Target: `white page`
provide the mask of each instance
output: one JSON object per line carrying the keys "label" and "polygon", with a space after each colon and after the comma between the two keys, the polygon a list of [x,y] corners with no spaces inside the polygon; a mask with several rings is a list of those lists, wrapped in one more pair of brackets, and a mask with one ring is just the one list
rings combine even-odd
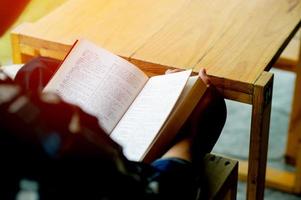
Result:
{"label": "white page", "polygon": [[5,76],[6,75],[13,80],[14,80],[15,77],[18,72],[23,66],[25,64],[11,64],[13,65],[8,65],[2,66],[0,67],[0,71],[4,72]]}
{"label": "white page", "polygon": [[76,45],[62,65],[48,84],[44,90],[46,92],[54,92],[58,94],[66,101],[77,105],[87,112],[97,117],[101,126],[107,133],[111,132],[144,85],[148,78],[141,70],[125,60],[85,40],[80,40]]}
{"label": "white page", "polygon": [[151,77],[141,92],[115,128],[112,133],[111,136],[115,141],[122,145],[125,156],[131,160],[140,160],[142,156],[154,139],[168,117],[181,93],[191,73],[191,70],[180,72],[166,75]]}

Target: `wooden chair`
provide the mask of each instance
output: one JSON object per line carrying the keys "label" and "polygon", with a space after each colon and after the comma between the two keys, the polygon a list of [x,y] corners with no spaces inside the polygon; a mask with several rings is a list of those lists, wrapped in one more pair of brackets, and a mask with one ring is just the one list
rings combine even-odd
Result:
{"label": "wooden chair", "polygon": [[238,176],[238,161],[219,156],[212,154],[207,154],[204,160],[203,177],[204,177],[201,183],[201,194],[199,199],[232,199],[230,200],[236,199],[237,188]]}

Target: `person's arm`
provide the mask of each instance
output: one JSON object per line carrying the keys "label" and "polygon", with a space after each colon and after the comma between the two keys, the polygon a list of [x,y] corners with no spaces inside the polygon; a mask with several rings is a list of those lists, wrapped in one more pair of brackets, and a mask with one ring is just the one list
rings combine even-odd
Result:
{"label": "person's arm", "polygon": [[31,0],[1,0],[0,3],[0,37],[5,33],[8,28],[12,25],[22,12],[26,6],[30,1]]}

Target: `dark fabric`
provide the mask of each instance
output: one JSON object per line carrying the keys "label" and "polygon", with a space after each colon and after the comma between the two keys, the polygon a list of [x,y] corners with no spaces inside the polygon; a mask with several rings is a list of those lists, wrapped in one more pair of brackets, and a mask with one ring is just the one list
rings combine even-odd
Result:
{"label": "dark fabric", "polygon": [[[19,188],[19,183],[21,179],[30,179],[38,182],[40,187],[39,191],[40,199],[98,199],[101,197],[108,197],[108,199],[119,199],[119,195],[123,194],[138,200],[142,193],[144,185],[140,185],[137,180],[129,174],[125,165],[126,161],[118,144],[111,140],[98,125],[97,119],[83,112],[77,107],[66,103],[62,101],[56,101],[52,103],[43,101],[38,94],[25,95],[19,92],[6,101],[2,101],[0,105],[0,138],[1,180],[5,185],[1,188],[0,195],[0,199],[15,199],[15,195]],[[81,130],[75,134],[70,131],[69,126],[75,113],[79,118],[79,122],[81,126]],[[2,87],[12,85],[4,83],[0,85]],[[123,187],[123,182],[128,184],[128,188]],[[6,91],[0,90],[0,96]],[[115,193],[116,187],[119,192]]]}
{"label": "dark fabric", "polygon": [[[198,104],[193,113],[190,117],[185,125],[184,124],[183,130],[189,129],[189,132],[194,135],[194,143],[192,151],[194,153],[193,158],[198,159],[193,162],[202,162],[203,158],[206,154],[211,152],[221,133],[225,123],[227,114],[226,105],[224,100],[219,92],[213,87],[209,87],[204,95],[207,98],[202,99],[202,102]],[[198,113],[202,113],[201,115]]]}
{"label": "dark fabric", "polygon": [[[151,181],[158,182],[161,190],[160,197],[163,199],[195,199],[198,195],[199,189],[200,175],[195,171],[192,163],[181,159],[175,158],[167,158],[165,159],[159,159],[155,161],[150,165],[156,169],[156,173],[153,173],[151,177]],[[180,191],[182,192],[175,192]]]}
{"label": "dark fabric", "polygon": [[48,82],[53,75],[57,70],[61,63],[61,61],[50,58],[44,57],[36,57],[29,62],[24,65],[17,73],[15,78],[15,82],[23,87],[25,91],[32,92],[41,91]]}
{"label": "dark fabric", "polygon": [[[27,94],[17,89],[21,87],[10,82],[0,82],[0,98],[6,91],[1,88],[14,86],[19,92],[11,94],[8,99],[3,98],[0,103],[0,148],[1,168],[0,173],[1,183],[0,199],[15,199],[20,189],[20,181],[25,179],[34,181],[39,184],[38,195],[40,200],[61,199],[135,199],[139,200],[182,199],[187,199],[195,193],[193,187],[186,187],[195,184],[195,178],[191,173],[191,163],[176,162],[176,159],[170,160],[161,159],[157,162],[166,164],[158,168],[158,164],[153,166],[147,164],[129,161],[123,156],[120,146],[110,139],[98,125],[97,119],[85,113],[79,108],[59,100],[51,102],[43,100],[38,93]],[[75,114],[81,127],[80,132],[72,133],[69,126]]]}

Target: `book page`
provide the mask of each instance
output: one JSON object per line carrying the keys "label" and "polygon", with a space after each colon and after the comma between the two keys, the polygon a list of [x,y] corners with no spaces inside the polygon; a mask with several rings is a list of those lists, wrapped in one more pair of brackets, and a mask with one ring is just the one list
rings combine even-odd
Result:
{"label": "book page", "polygon": [[142,156],[157,134],[170,114],[180,95],[191,73],[191,69],[186,71],[153,77],[151,77],[141,92],[137,97],[129,109],[112,132],[111,137],[122,146],[125,155],[128,159],[137,161],[141,159]]}
{"label": "book page", "polygon": [[0,71],[1,71],[11,79],[14,80],[18,72],[23,66],[25,64],[14,64],[12,65],[0,66]]}
{"label": "book page", "polygon": [[85,40],[80,40],[71,51],[57,72],[44,89],[45,92],[55,92],[66,101],[77,105],[87,112],[97,117],[102,128],[108,133],[110,133],[148,80],[148,77],[139,69],[125,60]]}
{"label": "book page", "polygon": [[161,129],[159,133],[153,141],[149,146],[147,150],[143,156],[143,161],[149,163],[153,161],[164,154],[168,149],[170,143],[176,136],[180,130],[183,125],[189,117],[204,94],[207,89],[207,87],[204,82],[200,79],[198,75],[190,76],[175,106],[164,125]]}

